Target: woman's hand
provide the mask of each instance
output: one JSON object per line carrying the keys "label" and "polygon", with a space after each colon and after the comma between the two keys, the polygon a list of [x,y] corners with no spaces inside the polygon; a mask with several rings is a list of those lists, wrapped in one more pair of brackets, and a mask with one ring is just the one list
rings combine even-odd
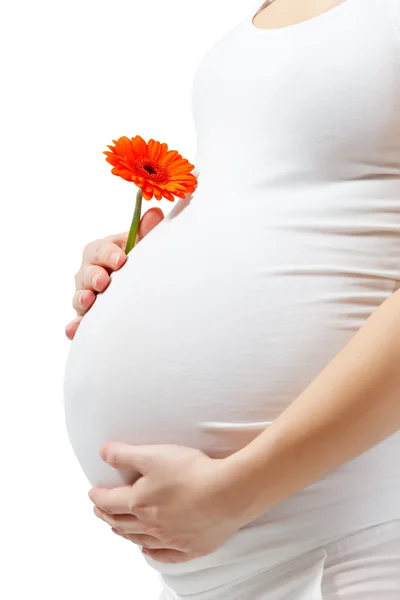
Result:
{"label": "woman's hand", "polygon": [[[67,325],[65,329],[66,336],[72,340],[84,315],[94,304],[98,292],[103,292],[108,286],[111,280],[109,275],[125,264],[127,257],[124,251],[128,235],[127,231],[126,233],[111,235],[103,239],[96,240],[86,245],[83,252],[82,264],[75,276],[76,291],[73,297],[73,304],[78,316]],[[140,222],[136,244],[142,239],[158,224],[163,220],[164,215],[161,209],[154,207],[148,210],[143,216]]]}
{"label": "woman's hand", "polygon": [[90,489],[89,496],[95,505],[94,511],[97,516],[112,526],[114,532],[131,541],[144,547],[144,552],[156,561],[168,563],[184,562],[213,552],[248,522],[245,515],[248,501],[242,481],[243,472],[230,458],[214,459],[196,449],[174,445],[157,445],[133,446],[125,443],[113,442],[101,448],[100,455],[109,465],[120,470],[138,471],[143,475],[131,485],[110,489],[96,488]]}

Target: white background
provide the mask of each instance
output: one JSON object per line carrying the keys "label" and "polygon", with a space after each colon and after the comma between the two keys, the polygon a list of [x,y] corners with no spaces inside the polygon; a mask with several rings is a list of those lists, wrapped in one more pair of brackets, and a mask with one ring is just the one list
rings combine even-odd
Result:
{"label": "white background", "polygon": [[[0,119],[1,203],[0,234],[2,254],[1,337],[3,352],[1,380],[2,417],[0,421],[1,476],[0,482],[1,552],[0,597],[8,600],[33,598],[65,600],[97,599],[157,600],[160,589],[159,577],[146,564],[137,547],[113,534],[110,527],[95,517],[87,493],[90,487],[71,449],[64,425],[62,386],[65,362],[70,344],[64,333],[64,326],[75,316],[71,303],[74,290],[74,275],[79,268],[83,246],[93,239],[128,229],[132,217],[136,187],[113,175],[103,152],[117,137],[138,135],[163,141],[193,163],[197,140],[191,113],[191,80],[202,57],[218,40],[263,2],[252,0],[154,0],[147,2],[132,0],[32,0],[3,2],[0,9],[1,103]],[[143,211],[157,204],[167,213],[174,205],[166,200],[143,203]]]}

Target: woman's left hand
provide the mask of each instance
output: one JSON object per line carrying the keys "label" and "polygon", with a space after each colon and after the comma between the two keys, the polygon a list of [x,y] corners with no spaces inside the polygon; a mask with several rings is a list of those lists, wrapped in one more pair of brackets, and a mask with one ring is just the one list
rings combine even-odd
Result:
{"label": "woman's left hand", "polygon": [[120,470],[138,471],[143,475],[131,485],[110,489],[92,488],[88,495],[95,505],[94,510],[97,516],[112,526],[114,532],[143,547],[145,554],[160,562],[171,563],[185,562],[213,552],[248,522],[245,516],[247,506],[246,487],[239,479],[243,473],[230,458],[212,458],[200,451],[192,448],[174,445],[133,446],[125,443],[113,442],[100,448],[100,456],[111,466]]}

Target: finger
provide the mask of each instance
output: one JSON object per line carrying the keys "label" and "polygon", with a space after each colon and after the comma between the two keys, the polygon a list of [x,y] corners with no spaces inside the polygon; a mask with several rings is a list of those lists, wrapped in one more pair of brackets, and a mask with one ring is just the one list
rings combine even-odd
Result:
{"label": "finger", "polygon": [[[112,529],[127,537],[135,537],[135,543],[153,548],[167,548],[175,550],[182,551],[182,548],[167,545],[166,540],[159,536],[158,532],[158,528],[146,524],[140,519],[135,516],[127,514],[110,514],[100,509],[95,505],[93,509],[95,515],[102,520],[111,526]],[[143,541],[147,538],[147,542]]]}
{"label": "finger", "polygon": [[128,444],[123,442],[110,442],[101,446],[99,453],[102,459],[106,461],[111,466],[117,469],[124,470],[136,470],[143,474],[147,473],[148,469],[155,457],[162,455],[162,449],[160,445],[145,445],[141,446]]}
{"label": "finger", "polygon": [[108,286],[111,280],[109,274],[106,269],[100,266],[92,265],[83,266],[81,270],[81,280],[82,282],[81,289],[90,289],[96,292],[101,292],[105,290]]}
{"label": "finger", "polygon": [[[90,265],[94,265],[109,268],[112,272],[118,269],[126,262],[127,256],[123,248],[122,248],[117,244],[106,238],[89,243],[84,249],[82,261],[83,267]],[[79,284],[82,273],[78,271],[77,278]]]}
{"label": "finger", "polygon": [[175,550],[166,549],[162,549],[146,550],[145,548],[141,551],[147,556],[158,562],[165,563],[180,563],[187,562],[193,559],[193,557],[183,552]]}
{"label": "finger", "polygon": [[151,536],[143,535],[137,536],[139,535],[126,534],[117,530],[112,528],[112,532],[128,540],[129,541],[146,548],[157,549],[165,548],[165,543],[163,546],[162,542]]}
{"label": "finger", "polygon": [[160,208],[154,207],[148,210],[143,216],[140,222],[138,232],[138,242],[144,237],[157,225],[165,218],[163,212]]}
{"label": "finger", "polygon": [[132,486],[122,486],[111,489],[101,488],[92,488],[89,492],[89,497],[96,506],[105,512],[111,515],[121,514],[124,515],[133,515],[137,517],[132,498],[134,497],[133,493]]}
{"label": "finger", "polygon": [[110,514],[99,508],[98,506],[94,505],[93,510],[94,514],[100,519],[104,521],[122,533],[127,534],[133,534],[137,535],[142,534],[150,535],[144,523],[137,517],[131,514]]}
{"label": "finger", "polygon": [[87,311],[93,304],[96,298],[96,294],[93,291],[81,289],[74,293],[72,304],[74,308],[77,312],[78,316],[83,316]]}
{"label": "finger", "polygon": [[82,319],[82,317],[77,317],[77,318],[73,320],[66,326],[65,331],[67,337],[71,340],[73,339],[77,330]]}
{"label": "finger", "polygon": [[124,233],[120,233],[109,235],[102,239],[108,241],[109,241],[116,245],[123,250],[125,250],[126,243],[128,238],[128,233],[130,232],[122,232]]}

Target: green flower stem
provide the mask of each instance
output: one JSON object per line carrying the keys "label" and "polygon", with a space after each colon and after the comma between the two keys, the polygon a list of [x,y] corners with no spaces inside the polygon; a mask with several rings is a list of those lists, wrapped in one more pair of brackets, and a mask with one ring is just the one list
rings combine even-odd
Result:
{"label": "green flower stem", "polygon": [[131,225],[129,232],[125,250],[125,253],[128,254],[135,244],[139,226],[141,214],[142,198],[142,188],[139,188],[136,197],[136,201],[134,213]]}

